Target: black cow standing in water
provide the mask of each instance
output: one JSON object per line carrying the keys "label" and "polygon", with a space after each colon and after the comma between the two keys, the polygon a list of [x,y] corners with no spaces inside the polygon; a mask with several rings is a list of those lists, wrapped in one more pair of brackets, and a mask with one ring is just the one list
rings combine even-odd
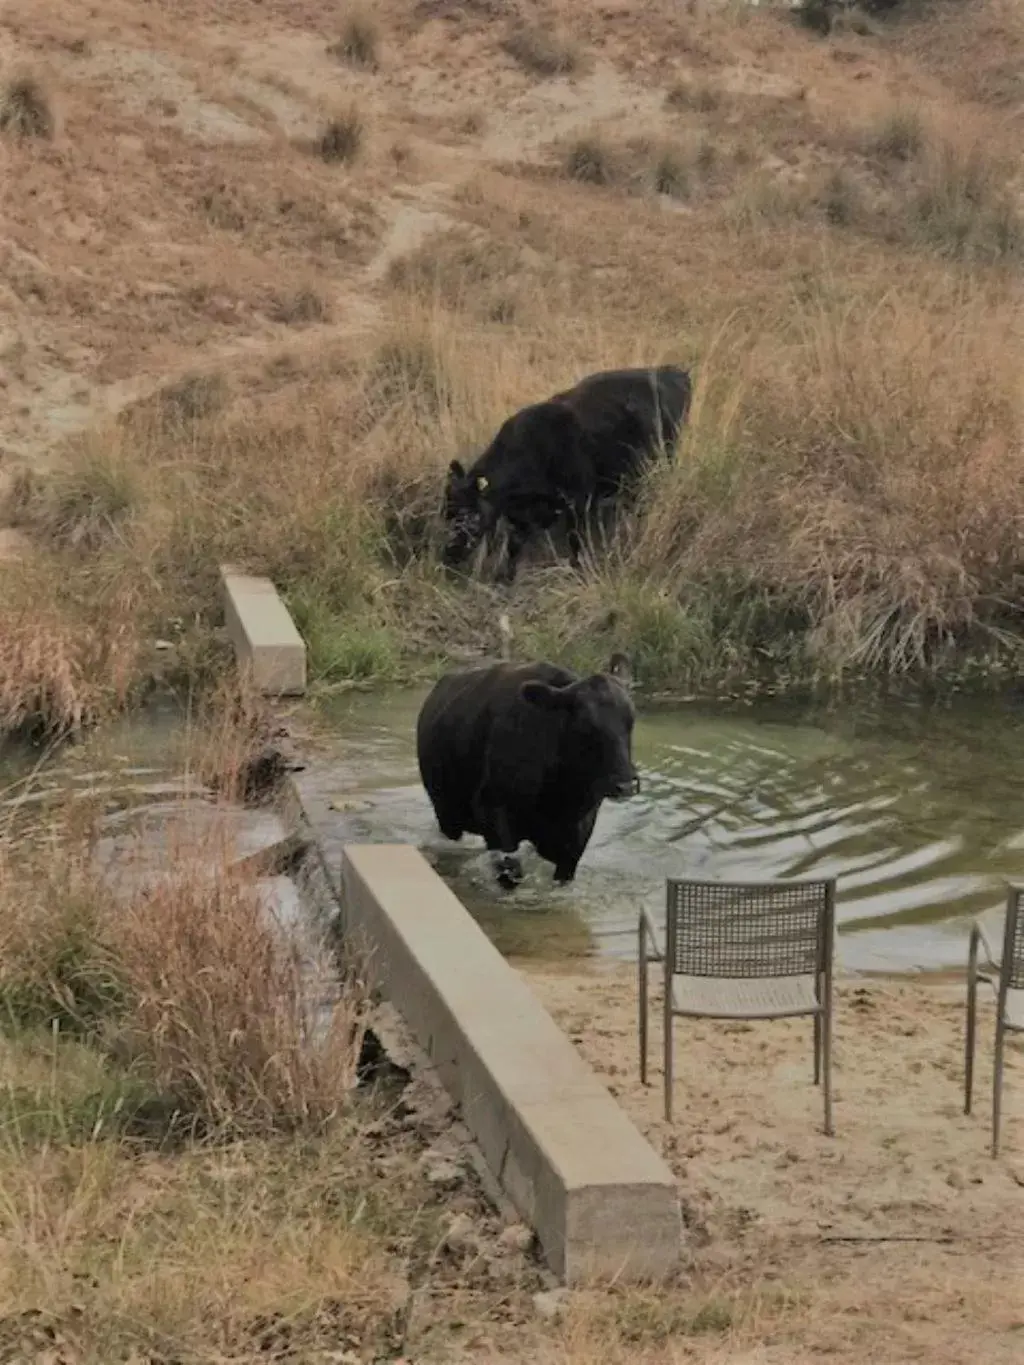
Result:
{"label": "black cow standing in water", "polygon": [[444,515],[450,530],[443,561],[452,568],[464,562],[483,539],[490,543],[500,521],[506,521],[509,531],[505,579],[512,582],[521,550],[534,533],[547,530],[563,515],[566,520],[571,561],[578,566],[587,505],[618,495],[633,485],[655,450],[672,448],[689,413],[693,387],[687,372],[674,366],[605,371],[586,377],[574,387],[521,410],[506,420],[486,451],[466,470],[457,459],[450,464],[445,493]]}
{"label": "black cow standing in water", "polygon": [[582,678],[563,668],[546,662],[489,665],[446,675],[437,682],[421,708],[417,726],[417,750],[421,776],[443,834],[456,841],[465,833],[479,834],[495,856],[499,883],[510,889],[523,877],[516,851],[522,842],[531,842],[540,857],[554,864],[555,882],[571,882],[591,836],[602,800],[624,800],[639,790],[639,780],[630,754],[634,716],[629,665],[624,656],[614,655],[607,671]]}

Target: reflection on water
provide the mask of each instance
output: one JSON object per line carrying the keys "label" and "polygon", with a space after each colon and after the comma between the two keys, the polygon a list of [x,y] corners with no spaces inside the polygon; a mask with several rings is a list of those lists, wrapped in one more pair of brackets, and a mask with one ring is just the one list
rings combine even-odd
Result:
{"label": "reflection on water", "polygon": [[[330,769],[340,833],[351,840],[417,843],[504,952],[561,956],[591,950],[632,957],[636,912],[642,904],[659,916],[667,875],[730,880],[835,875],[839,880],[840,959],[850,967],[885,970],[963,966],[967,916],[1000,912],[1003,879],[1024,877],[1024,703],[963,701],[945,708],[882,704],[810,709],[774,704],[743,708],[691,706],[646,710],[638,718],[635,746],[643,783],[640,797],[604,806],[573,886],[554,888],[550,867],[525,850],[526,880],[512,896],[496,888],[483,844],[473,837],[452,845],[440,835],[416,769],[414,723],[426,689],[399,689],[344,697],[333,703],[329,751],[313,761]],[[134,718],[56,756],[31,783],[32,801],[56,790],[115,796],[134,783],[155,794],[182,768],[183,725],[173,710]],[[0,755],[0,801],[29,791],[11,786],[40,756],[10,748]]]}
{"label": "reflection on water", "polygon": [[[839,879],[840,958],[848,966],[885,971],[963,965],[966,917],[1000,910],[1003,878],[1024,878],[1024,708],[1000,701],[964,701],[944,708],[883,704],[797,710],[780,704],[734,709],[693,706],[648,710],[638,717],[635,746],[644,791],[628,803],[604,806],[573,886],[553,888],[548,865],[527,854],[525,883],[510,897],[493,886],[486,854],[476,838],[452,846],[439,834],[417,774],[413,735],[422,690],[338,702],[339,787],[358,785],[367,805],[346,820],[352,838],[416,842],[505,951],[574,952],[589,938],[596,951],[632,956],[636,911],[642,904],[659,914],[667,875],[720,879],[833,876]],[[386,778],[374,774],[375,754],[385,763]]]}

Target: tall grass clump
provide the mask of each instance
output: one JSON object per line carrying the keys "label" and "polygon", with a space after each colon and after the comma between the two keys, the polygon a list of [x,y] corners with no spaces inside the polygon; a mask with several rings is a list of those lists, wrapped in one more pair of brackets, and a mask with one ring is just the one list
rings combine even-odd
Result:
{"label": "tall grass clump", "polygon": [[345,18],[340,39],[328,48],[329,53],[352,66],[368,70],[376,70],[379,64],[379,28],[373,16],[366,10],[359,8],[349,12]]}
{"label": "tall grass clump", "polygon": [[44,531],[50,540],[63,547],[90,552],[115,543],[123,538],[126,523],[143,505],[146,495],[145,470],[124,443],[107,441],[102,433],[82,439],[73,457],[59,466],[41,493],[41,505],[35,509],[34,519],[37,529]]}
{"label": "tall grass clump", "polygon": [[503,41],[502,47],[524,70],[542,77],[572,74],[580,67],[580,53],[575,44],[562,34],[537,27],[526,26],[518,28]]}
{"label": "tall grass clump", "polygon": [[122,914],[117,933],[117,955],[130,1000],[124,1033],[160,1091],[173,1095],[184,1110],[220,1130],[251,1132],[322,1128],[339,1115],[353,1086],[364,1026],[367,993],[354,972],[332,1004],[334,965],[321,944],[303,941],[271,920],[254,875],[232,863],[229,849],[212,844],[190,849],[173,879],[159,882],[135,898]]}
{"label": "tall grass clump", "polygon": [[616,154],[603,137],[595,132],[576,137],[566,148],[563,160],[564,173],[570,179],[581,183],[599,186],[609,186],[619,178],[620,170]]}
{"label": "tall grass clump", "polygon": [[884,673],[931,670],[971,642],[1015,648],[1006,633],[1021,580],[1019,538],[1024,518],[1024,448],[1018,388],[1019,346],[1010,312],[980,290],[972,295],[951,279],[926,300],[890,291],[880,300],[838,305],[826,297],[762,335],[746,336],[745,357],[726,346],[702,373],[703,397],[696,402],[687,458],[657,473],[632,563],[640,575],[672,574],[692,594],[696,585],[733,595],[736,612],[763,633],[766,609],[780,633],[797,632],[820,669],[855,668]]}
{"label": "tall grass clump", "polygon": [[[149,879],[137,892],[114,892],[93,863],[88,846],[66,836],[54,839],[46,851],[18,856],[10,832],[0,835],[0,1026],[16,1036],[28,1029],[78,1037],[132,1073],[206,1131],[245,1133],[322,1129],[343,1111],[355,1082],[368,999],[361,968],[351,953],[340,981],[334,956],[314,932],[276,921],[258,883],[258,871],[239,863],[228,834],[199,834],[183,825],[168,832],[169,876]],[[115,859],[104,875],[117,877],[120,864]],[[131,871],[131,846],[119,853]]]}
{"label": "tall grass clump", "polygon": [[357,106],[353,104],[337,112],[326,121],[316,140],[316,150],[322,160],[330,164],[351,164],[358,158],[364,145],[366,133],[365,121]]}
{"label": "tall grass clump", "polygon": [[686,199],[691,194],[692,174],[690,161],[680,149],[668,144],[655,149],[648,175],[654,192],[678,199]]}
{"label": "tall grass clump", "polygon": [[0,1031],[31,1029],[53,1030],[79,1037],[94,1037],[109,1017],[123,1006],[125,992],[120,966],[106,939],[108,894],[84,860],[69,856],[57,844],[44,856],[18,858],[13,832],[0,829]]}
{"label": "tall grass clump", "polygon": [[145,620],[140,611],[134,583],[92,577],[82,570],[78,579],[72,566],[32,563],[0,570],[3,595],[0,604],[0,736],[22,732],[51,735],[71,734],[128,704],[138,684]]}
{"label": "tall grass clump", "polygon": [[37,77],[27,72],[17,72],[5,77],[0,84],[0,131],[19,138],[35,138],[47,140],[53,138],[56,128],[56,121],[51,101],[44,87]]}
{"label": "tall grass clump", "polygon": [[669,109],[709,113],[717,109],[722,101],[722,93],[706,83],[695,83],[682,79],[675,82],[666,93],[665,104]]}
{"label": "tall grass clump", "polygon": [[1024,255],[1024,219],[1008,180],[1006,168],[991,158],[978,142],[964,149],[946,141],[936,147],[926,161],[920,183],[911,191],[907,211],[911,233],[928,246],[953,260],[982,263],[1019,262]]}
{"label": "tall grass clump", "polygon": [[912,162],[922,154],[927,144],[927,138],[924,120],[920,111],[912,106],[898,106],[885,115],[870,133],[867,144],[868,150],[883,161],[903,163]]}
{"label": "tall grass clump", "polygon": [[231,803],[259,803],[274,795],[288,767],[279,740],[284,738],[283,730],[266,700],[247,671],[233,670],[220,679],[201,700],[193,749],[196,753],[195,774],[202,783]]}
{"label": "tall grass clump", "polygon": [[314,682],[330,686],[343,683],[394,680],[401,671],[400,637],[396,629],[381,620],[336,612],[316,593],[299,589],[290,596],[290,606],[309,651],[311,676]]}

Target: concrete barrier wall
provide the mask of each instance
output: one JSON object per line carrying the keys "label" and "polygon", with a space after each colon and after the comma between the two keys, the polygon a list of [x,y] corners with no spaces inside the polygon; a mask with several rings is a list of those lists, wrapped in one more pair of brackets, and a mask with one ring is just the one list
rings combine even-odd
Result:
{"label": "concrete barrier wall", "polygon": [[504,960],[451,891],[415,848],[405,845],[347,845],[341,862],[345,934],[373,946],[373,970],[384,994],[396,1005],[456,1102],[487,1163],[525,1220],[535,1229],[551,1268],[569,1284],[602,1277],[636,1280],[661,1279],[678,1266],[682,1232],[678,1193],[672,1172],[633,1125],[516,972]]}
{"label": "concrete barrier wall", "polygon": [[302,695],[306,687],[306,647],[282,599],[270,579],[243,574],[231,565],[221,565],[221,575],[226,629],[234,647],[239,666],[248,671],[257,690],[267,695]]}

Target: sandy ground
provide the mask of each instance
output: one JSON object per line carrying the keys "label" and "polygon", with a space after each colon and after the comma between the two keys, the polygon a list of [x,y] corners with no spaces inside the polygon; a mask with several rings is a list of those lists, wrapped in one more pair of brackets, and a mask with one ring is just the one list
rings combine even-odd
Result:
{"label": "sandy ground", "polygon": [[989,1156],[993,1008],[986,1001],[980,1029],[974,1116],[963,1115],[963,987],[861,980],[843,982],[838,989],[835,1054],[835,1138],[823,1136],[821,1096],[812,1084],[811,1023],[794,1021],[747,1024],[678,1020],[674,1125],[662,1121],[661,1015],[653,1015],[651,1085],[640,1086],[637,1063],[635,968],[558,969],[531,964],[522,968],[536,992],[639,1126],[679,1175],[694,1274],[727,1285],[763,1281],[806,1305],[789,1325],[787,1350],[757,1358],[794,1362],[828,1355],[840,1360],[1024,1361],[1024,1047],[1010,1045],[1005,1086],[1003,1150],[998,1161]]}

